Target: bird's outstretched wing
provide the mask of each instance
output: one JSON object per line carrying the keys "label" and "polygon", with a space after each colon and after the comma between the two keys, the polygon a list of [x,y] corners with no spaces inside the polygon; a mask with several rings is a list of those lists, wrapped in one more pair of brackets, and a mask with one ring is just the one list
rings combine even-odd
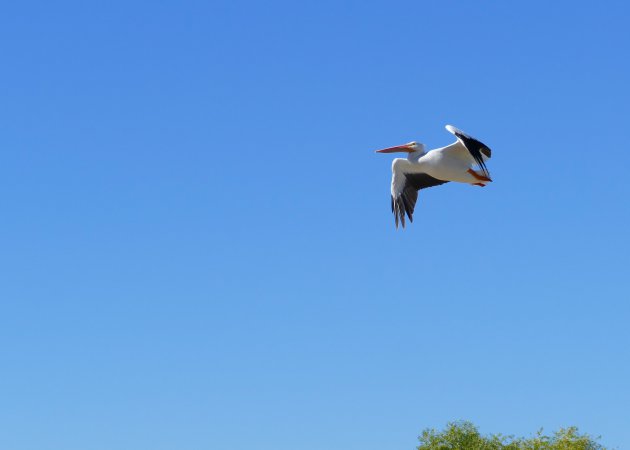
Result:
{"label": "bird's outstretched wing", "polygon": [[491,158],[491,149],[481,142],[455,127],[451,125],[446,125],[446,129],[458,138],[458,142],[443,149],[445,152],[454,151],[452,152],[463,150],[458,144],[461,143],[472,157],[474,161],[481,169],[486,177],[490,178],[490,175],[485,163],[484,159],[488,159]]}
{"label": "bird's outstretched wing", "polygon": [[449,181],[440,180],[422,172],[407,172],[403,166],[394,164],[392,168],[393,175],[392,179],[391,196],[391,205],[392,211],[395,217],[396,229],[401,224],[404,229],[405,225],[405,214],[408,217],[410,222],[413,222],[413,215],[418,195],[419,190],[447,183]]}

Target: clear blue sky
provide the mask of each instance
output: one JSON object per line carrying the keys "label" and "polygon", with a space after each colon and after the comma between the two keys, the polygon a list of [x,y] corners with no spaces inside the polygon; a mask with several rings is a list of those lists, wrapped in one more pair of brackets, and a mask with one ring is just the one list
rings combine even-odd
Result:
{"label": "clear blue sky", "polygon": [[[628,121],[630,117],[628,6],[622,2],[443,2],[233,1],[4,2],[0,16],[0,125],[2,206],[0,276],[1,311],[0,448],[15,450],[207,449],[308,450],[352,450],[413,449],[420,430],[458,419],[472,420],[484,431],[523,434],[575,424],[612,447],[629,448],[630,363],[629,174]],[[390,155],[373,154],[376,148],[417,140],[435,148],[452,142],[446,123],[452,123],[487,143],[494,151],[489,167],[496,182],[484,189],[452,184],[422,192],[413,227],[396,232],[389,207]]]}

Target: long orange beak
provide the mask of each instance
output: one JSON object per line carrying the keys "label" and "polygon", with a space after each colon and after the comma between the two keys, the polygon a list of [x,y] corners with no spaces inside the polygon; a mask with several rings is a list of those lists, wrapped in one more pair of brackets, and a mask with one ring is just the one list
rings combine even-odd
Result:
{"label": "long orange beak", "polygon": [[374,152],[381,153],[396,153],[403,152],[410,153],[414,151],[408,144],[397,146],[381,149],[382,150],[377,150]]}

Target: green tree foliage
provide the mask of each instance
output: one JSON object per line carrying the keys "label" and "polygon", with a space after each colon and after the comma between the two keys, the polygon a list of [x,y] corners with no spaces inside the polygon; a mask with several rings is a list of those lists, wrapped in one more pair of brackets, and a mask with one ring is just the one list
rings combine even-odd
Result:
{"label": "green tree foliage", "polygon": [[454,422],[448,424],[444,430],[438,431],[431,429],[425,429],[419,437],[420,444],[416,449],[421,450],[607,450],[590,437],[579,433],[576,427],[561,429],[550,436],[543,435],[542,429],[534,436],[530,438],[516,438],[512,436],[504,436],[499,434],[481,435],[476,427],[471,422]]}

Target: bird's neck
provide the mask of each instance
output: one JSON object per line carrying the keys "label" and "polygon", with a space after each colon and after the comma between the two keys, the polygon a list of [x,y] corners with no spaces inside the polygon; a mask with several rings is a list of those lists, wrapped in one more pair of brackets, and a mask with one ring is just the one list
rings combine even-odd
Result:
{"label": "bird's neck", "polygon": [[423,150],[419,150],[409,153],[407,157],[407,160],[413,163],[417,163],[418,161],[426,152],[422,149]]}

